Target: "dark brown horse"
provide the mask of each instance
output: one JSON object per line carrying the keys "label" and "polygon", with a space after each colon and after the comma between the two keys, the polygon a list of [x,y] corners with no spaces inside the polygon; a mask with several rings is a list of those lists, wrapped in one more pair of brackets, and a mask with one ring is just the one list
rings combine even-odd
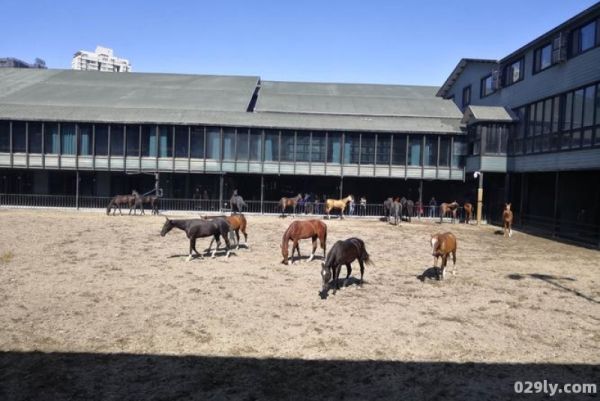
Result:
{"label": "dark brown horse", "polygon": [[122,214],[121,206],[128,206],[130,209],[130,214],[135,201],[135,196],[131,195],[117,195],[112,198],[108,205],[106,210],[106,214],[109,215],[112,208],[114,216],[118,207],[120,214],[121,216]]}
{"label": "dark brown horse", "polygon": [[[132,190],[132,195],[134,198],[133,210],[133,214],[136,215],[136,212],[139,207],[142,215],[145,215],[143,203],[144,205],[144,197],[139,194],[136,190]],[[130,210],[130,215],[131,213],[131,208]]]}
{"label": "dark brown horse", "polygon": [[[313,219],[315,220],[299,220],[292,222],[285,232],[283,236],[281,248],[283,259],[281,263],[290,265],[293,261],[294,251],[296,250],[298,254],[298,258],[300,258],[299,241],[301,239],[311,238],[313,247],[311,255],[308,261],[311,261],[314,257],[317,246],[317,237],[323,250],[323,257],[325,257],[326,248],[327,228],[326,224],[319,220]],[[293,241],[291,258],[288,259],[288,246],[290,240]]]}
{"label": "dark brown horse", "polygon": [[472,219],[472,214],[473,208],[472,204],[467,202],[463,206],[465,214],[465,224],[469,224],[471,219]]}
{"label": "dark brown horse", "polygon": [[511,210],[511,203],[505,203],[505,208],[503,212],[503,229],[504,237],[509,236],[507,237],[512,237],[513,212]]}
{"label": "dark brown horse", "polygon": [[[207,220],[217,218],[224,218],[229,223],[231,232],[235,233],[237,241],[237,249],[239,249],[240,243],[240,236],[239,231],[242,231],[245,241],[245,245],[247,249],[249,246],[247,239],[248,237],[246,232],[247,222],[246,217],[242,214],[233,214],[229,216],[222,216],[212,217],[204,216],[203,219]],[[214,239],[213,239],[209,247],[211,249]],[[217,243],[217,248],[219,245]]]}
{"label": "dark brown horse", "polygon": [[[431,242],[434,267],[439,278],[444,279],[445,269],[447,263],[448,255],[452,253],[453,261],[453,275],[456,275],[456,259],[457,241],[455,236],[450,231],[445,233],[439,233],[431,235]],[[440,273],[437,269],[437,261],[440,256],[442,260],[441,259]]]}
{"label": "dark brown horse", "polygon": [[159,211],[160,197],[156,195],[151,195],[147,196],[143,196],[142,199],[143,204],[145,204],[149,205],[152,211],[152,215],[158,215]]}
{"label": "dark brown horse", "polygon": [[364,264],[370,264],[371,260],[366,250],[364,242],[361,239],[353,237],[342,241],[337,241],[331,249],[322,265],[321,275],[322,279],[322,289],[321,296],[325,298],[331,279],[334,285],[333,293],[335,294],[339,286],[338,280],[342,265],[346,265],[347,271],[346,283],[352,271],[351,264],[354,260],[358,260],[360,267],[361,275],[359,283],[362,286],[364,273]]}
{"label": "dark brown horse", "polygon": [[224,238],[226,245],[226,256],[229,257],[230,251],[230,243],[228,237],[230,229],[229,223],[224,218],[217,218],[208,220],[198,219],[176,219],[170,220],[167,217],[160,234],[163,237],[174,228],[177,228],[185,231],[187,238],[190,240],[188,262],[193,258],[193,250],[198,256],[203,257],[197,250],[195,246],[197,238],[212,236],[217,242],[217,246],[211,254],[214,259],[218,247],[220,236]]}
{"label": "dark brown horse", "polygon": [[446,217],[447,213],[451,212],[452,222],[453,223],[454,223],[457,216],[457,213],[459,205],[455,200],[454,202],[450,203],[442,203],[440,206],[440,223],[444,222],[443,221],[443,218]]}
{"label": "dark brown horse", "polygon": [[279,202],[279,203],[281,210],[281,217],[285,217],[285,210],[290,206],[293,210],[293,214],[296,215],[296,209],[298,202],[302,199],[302,195],[298,193],[298,195],[292,198],[282,197]]}

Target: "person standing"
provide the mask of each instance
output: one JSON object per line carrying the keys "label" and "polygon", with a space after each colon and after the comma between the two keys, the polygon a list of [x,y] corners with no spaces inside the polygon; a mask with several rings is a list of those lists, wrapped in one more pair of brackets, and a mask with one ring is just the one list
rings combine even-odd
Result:
{"label": "person standing", "polygon": [[348,211],[348,215],[350,215],[350,216],[354,214],[354,207],[355,205],[354,198],[352,197],[349,202],[348,205],[349,209]]}
{"label": "person standing", "polygon": [[429,203],[429,214],[428,214],[430,218],[434,218],[436,215],[437,203],[434,197],[432,197]]}
{"label": "person standing", "polygon": [[366,216],[366,212],[367,200],[365,196],[363,194],[360,199],[360,215],[365,216]]}

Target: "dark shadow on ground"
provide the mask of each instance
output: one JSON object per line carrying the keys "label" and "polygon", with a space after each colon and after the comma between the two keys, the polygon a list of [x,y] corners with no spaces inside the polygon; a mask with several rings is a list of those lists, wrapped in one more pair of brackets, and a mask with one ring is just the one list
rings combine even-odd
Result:
{"label": "dark shadow on ground", "polygon": [[[514,394],[514,381],[547,381],[553,383],[596,383],[600,373],[600,367],[593,365],[571,364],[539,364],[419,362],[275,359],[224,357],[112,354],[19,352],[0,352],[0,399],[9,401],[32,400],[251,400],[373,400],[491,400],[542,399],[542,394]],[[576,397],[556,394],[552,400],[591,399],[583,396]]]}
{"label": "dark shadow on ground", "polygon": [[536,273],[528,274],[523,274],[514,273],[507,275],[507,278],[514,280],[521,280],[527,278],[531,278],[543,281],[564,291],[569,292],[586,300],[593,303],[600,304],[600,300],[597,300],[589,296],[582,293],[577,290],[566,286],[560,283],[562,281],[576,281],[576,279],[571,277],[549,275],[545,274]]}
{"label": "dark shadow on ground", "polygon": [[424,270],[422,274],[417,276],[418,279],[423,282],[427,279],[431,279],[430,280],[434,279],[439,280],[439,275],[437,269],[434,267],[430,267],[425,270]]}

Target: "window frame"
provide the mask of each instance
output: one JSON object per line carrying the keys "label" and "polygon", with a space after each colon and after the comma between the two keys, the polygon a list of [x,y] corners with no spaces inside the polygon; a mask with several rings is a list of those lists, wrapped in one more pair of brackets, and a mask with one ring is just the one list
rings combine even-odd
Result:
{"label": "window frame", "polygon": [[[504,67],[503,72],[504,80],[503,84],[505,88],[506,87],[513,85],[519,82],[524,80],[524,71],[525,65],[524,60],[524,56],[521,57],[512,62]],[[509,77],[512,79],[513,74],[508,73],[513,71],[512,67],[516,64],[519,64],[519,79],[512,81],[511,79],[509,82]]]}
{"label": "window frame", "polygon": [[[471,104],[472,96],[472,85],[470,84],[464,87],[463,86],[461,102],[462,106],[463,109],[467,107]],[[469,102],[465,102],[465,93],[468,89],[469,98]]]}
{"label": "window frame", "polygon": [[[494,74],[490,73],[480,79],[480,98],[484,98],[489,96],[495,93],[496,91],[493,87],[493,75]],[[490,81],[491,91],[488,93],[484,92],[486,87],[483,83],[489,79]]]}
{"label": "window frame", "polygon": [[[550,68],[555,65],[552,61],[552,57],[553,45],[552,40],[534,49],[533,56],[532,75],[537,74]],[[541,57],[544,48],[549,48],[549,56],[550,62],[548,66],[542,68],[541,63]],[[539,64],[539,69],[538,67]]]}

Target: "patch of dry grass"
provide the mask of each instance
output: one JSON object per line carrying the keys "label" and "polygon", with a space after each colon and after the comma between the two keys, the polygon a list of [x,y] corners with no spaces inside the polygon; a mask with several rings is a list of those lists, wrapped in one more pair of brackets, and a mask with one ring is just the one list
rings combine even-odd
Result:
{"label": "patch of dry grass", "polygon": [[0,256],[0,265],[5,265],[9,263],[13,260],[14,256],[14,253],[11,251],[4,251]]}

